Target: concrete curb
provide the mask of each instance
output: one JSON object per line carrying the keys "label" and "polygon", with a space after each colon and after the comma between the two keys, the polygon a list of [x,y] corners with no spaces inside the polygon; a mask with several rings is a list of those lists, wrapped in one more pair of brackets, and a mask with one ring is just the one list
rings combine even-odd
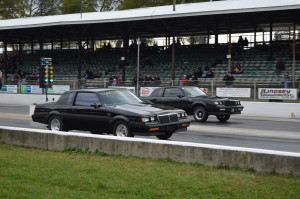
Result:
{"label": "concrete curb", "polygon": [[97,151],[112,155],[130,155],[140,157],[157,159],[164,158],[169,158],[175,161],[182,162],[187,162],[198,163],[210,166],[214,166],[237,167],[245,169],[252,169],[259,172],[267,173],[274,172],[278,174],[300,176],[300,153],[283,152],[277,151],[224,146],[204,144],[191,143],[170,141],[154,140],[138,138],[126,138],[102,135],[96,135],[80,133],[58,132],[54,132],[46,130],[40,130],[9,127],[0,127],[0,142],[17,145],[33,147],[48,150],[54,150],[61,151],[67,148],[86,150],[93,152]]}

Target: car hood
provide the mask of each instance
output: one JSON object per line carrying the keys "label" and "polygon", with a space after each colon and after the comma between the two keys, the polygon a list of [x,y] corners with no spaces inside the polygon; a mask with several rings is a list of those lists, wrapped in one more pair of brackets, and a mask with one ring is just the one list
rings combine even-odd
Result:
{"label": "car hood", "polygon": [[143,116],[161,114],[165,114],[169,113],[176,112],[179,110],[175,108],[162,105],[154,104],[145,104],[142,103],[138,104],[125,104],[114,106],[114,108],[116,111],[126,113],[124,112],[131,113]]}
{"label": "car hood", "polygon": [[203,100],[203,99],[215,101],[225,100],[229,100],[230,99],[216,96],[207,95],[205,96],[191,97],[189,98],[192,99],[194,101]]}

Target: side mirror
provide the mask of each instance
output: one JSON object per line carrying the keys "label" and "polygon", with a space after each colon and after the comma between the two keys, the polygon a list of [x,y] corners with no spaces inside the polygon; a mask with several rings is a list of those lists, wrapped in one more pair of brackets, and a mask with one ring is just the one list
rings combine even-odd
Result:
{"label": "side mirror", "polygon": [[176,96],[180,98],[184,97],[185,96],[180,94],[178,95]]}
{"label": "side mirror", "polygon": [[94,107],[96,109],[102,106],[99,104],[94,103],[90,105],[92,106],[90,107]]}

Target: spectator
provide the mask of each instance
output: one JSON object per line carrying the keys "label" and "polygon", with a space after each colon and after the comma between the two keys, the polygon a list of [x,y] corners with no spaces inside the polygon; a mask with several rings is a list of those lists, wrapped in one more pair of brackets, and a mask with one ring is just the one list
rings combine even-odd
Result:
{"label": "spectator", "polygon": [[276,64],[276,72],[279,73],[280,73],[280,72],[285,70],[285,66],[281,59],[280,58]]}
{"label": "spectator", "polygon": [[247,47],[248,46],[249,42],[246,36],[244,40],[244,45],[242,46]]}
{"label": "spectator", "polygon": [[200,66],[196,72],[194,72],[195,77],[197,78],[201,78],[203,74],[203,72],[201,68]]}
{"label": "spectator", "polygon": [[190,86],[191,85],[196,85],[198,82],[198,78],[193,74],[191,78]]}
{"label": "spectator", "polygon": [[224,76],[223,80],[225,83],[225,87],[228,88],[233,88],[233,81],[235,80],[234,77],[231,72],[229,72]]}
{"label": "spectator", "polygon": [[182,77],[179,81],[179,86],[183,86],[187,85],[189,80],[185,74],[183,77],[183,79]]}
{"label": "spectator", "polygon": [[88,67],[85,71],[85,77],[84,75],[85,79],[93,79],[94,77],[94,75],[91,69],[89,68]]}
{"label": "spectator", "polygon": [[145,76],[145,81],[150,82],[148,81],[153,81],[152,77],[148,74]]}
{"label": "spectator", "polygon": [[214,77],[214,73],[211,68],[209,68],[207,73],[206,74],[205,78],[213,78]]}
{"label": "spectator", "polygon": [[238,43],[238,47],[241,47],[241,49],[244,45],[244,41],[242,37],[243,36],[239,36]]}
{"label": "spectator", "polygon": [[284,88],[288,88],[290,83],[291,83],[291,80],[288,75],[289,74],[285,74],[282,80],[281,81],[280,85],[284,86]]}
{"label": "spectator", "polygon": [[160,83],[160,77],[156,74],[154,78],[154,81],[155,85],[159,85]]}

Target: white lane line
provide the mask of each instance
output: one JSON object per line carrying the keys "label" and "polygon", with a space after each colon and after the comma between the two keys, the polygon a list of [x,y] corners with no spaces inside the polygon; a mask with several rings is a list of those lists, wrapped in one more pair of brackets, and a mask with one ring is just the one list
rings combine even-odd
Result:
{"label": "white lane line", "polygon": [[199,133],[204,132],[219,134],[226,134],[237,135],[250,136],[261,137],[280,138],[299,139],[300,139],[300,132],[294,132],[278,131],[254,129],[237,128],[219,127],[209,127],[192,125],[188,127],[188,131],[199,132]]}

